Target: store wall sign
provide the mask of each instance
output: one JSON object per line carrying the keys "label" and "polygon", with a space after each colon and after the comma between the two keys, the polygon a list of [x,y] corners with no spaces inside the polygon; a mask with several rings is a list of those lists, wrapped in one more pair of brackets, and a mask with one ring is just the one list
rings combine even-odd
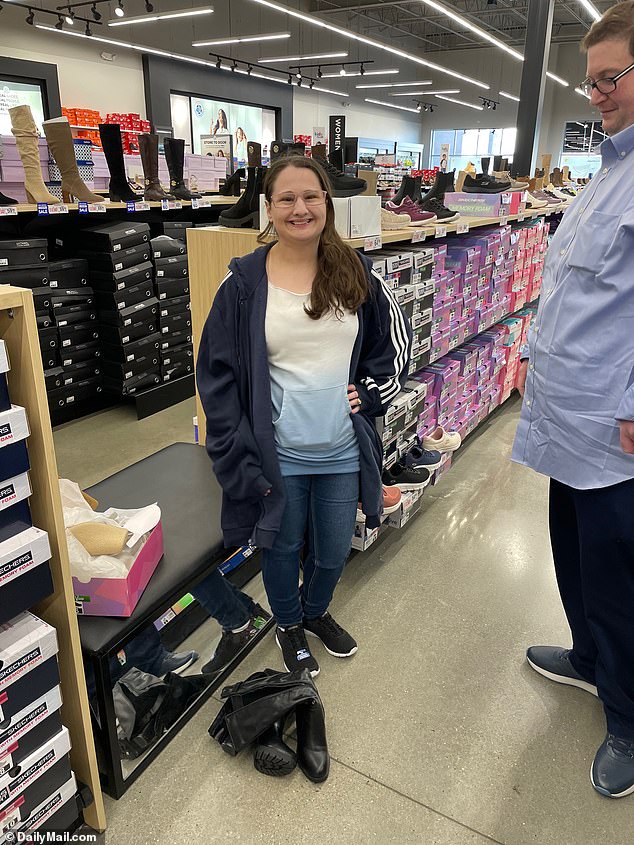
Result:
{"label": "store wall sign", "polygon": [[344,145],[345,133],[345,115],[331,115],[329,119],[329,134],[330,152],[342,148]]}

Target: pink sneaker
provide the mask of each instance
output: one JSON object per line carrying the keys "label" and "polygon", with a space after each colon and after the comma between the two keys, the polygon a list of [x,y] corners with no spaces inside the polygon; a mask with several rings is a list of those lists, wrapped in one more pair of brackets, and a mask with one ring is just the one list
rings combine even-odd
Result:
{"label": "pink sneaker", "polygon": [[394,213],[407,215],[410,219],[409,226],[423,226],[428,225],[437,220],[437,216],[433,212],[423,211],[417,206],[409,196],[403,199],[400,205],[396,206],[395,204],[388,201],[385,207]]}

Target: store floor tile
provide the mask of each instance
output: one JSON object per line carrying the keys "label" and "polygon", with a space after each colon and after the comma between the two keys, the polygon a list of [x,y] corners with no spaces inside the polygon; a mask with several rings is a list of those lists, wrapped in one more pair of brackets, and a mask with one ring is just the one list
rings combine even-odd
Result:
{"label": "store floor tile", "polygon": [[[322,668],[317,683],[326,708],[329,745],[333,761],[329,780],[313,787],[298,771],[284,779],[268,779],[254,771],[249,753],[231,759],[208,737],[207,729],[220,705],[212,698],[118,803],[107,800],[108,845],[128,843],[130,824],[142,816],[145,825],[134,833],[136,845],[158,841],[277,843],[292,845],[303,842],[460,845],[490,841],[513,845],[594,845],[601,842],[620,845],[631,842],[631,804],[606,800],[594,792],[589,781],[590,762],[605,733],[600,702],[582,691],[549,683],[527,667],[524,652],[533,643],[569,643],[569,634],[557,593],[547,535],[547,480],[508,461],[520,404],[511,400],[455,456],[452,470],[424,496],[422,512],[402,531],[391,531],[366,553],[352,556],[334,598],[332,613],[359,640],[359,652],[349,660],[334,659],[317,643],[314,650]],[[169,426],[157,423],[143,443],[142,423],[116,418],[111,442],[107,425],[72,424],[79,439],[105,474],[122,466],[119,445],[128,439],[125,456],[130,462],[161,446],[162,436],[185,439],[192,414],[190,407],[171,408]],[[229,679],[235,682],[264,667],[282,668],[279,650],[270,634]],[[57,450],[61,474],[66,473],[72,450]],[[78,473],[90,474],[92,467],[73,462]],[[72,443],[67,426],[60,434]]]}

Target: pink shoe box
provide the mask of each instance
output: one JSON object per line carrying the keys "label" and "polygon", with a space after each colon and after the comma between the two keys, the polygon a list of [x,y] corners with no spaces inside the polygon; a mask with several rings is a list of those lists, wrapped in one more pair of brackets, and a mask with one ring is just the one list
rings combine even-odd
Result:
{"label": "pink shoe box", "polygon": [[477,365],[477,355],[476,351],[472,349],[470,350],[464,348],[450,353],[449,358],[458,362],[460,376],[464,377],[469,376],[474,373]]}
{"label": "pink shoe box", "polygon": [[432,272],[432,278],[435,278],[447,271],[446,270],[446,254],[440,254],[435,250],[434,262]]}
{"label": "pink shoe box", "polygon": [[475,248],[453,249],[449,248],[446,263],[446,269],[456,271],[464,275],[480,272],[480,261],[479,250]]}
{"label": "pink shoe box", "polygon": [[490,293],[492,285],[491,280],[485,276],[479,276],[476,281],[476,285],[475,290],[478,296],[488,293]]}
{"label": "pink shoe box", "polygon": [[[16,139],[13,135],[2,135],[3,149],[3,155],[2,162],[18,164],[22,167],[22,163],[17,146]],[[45,138],[38,138],[38,152],[41,164],[48,166],[48,161],[50,157],[48,146]]]}
{"label": "pink shoe box", "polygon": [[523,322],[521,318],[513,316],[500,321],[500,325],[505,333],[504,345],[507,347],[513,346],[516,342],[520,340],[523,328]]}
{"label": "pink shoe box", "polygon": [[450,312],[449,313],[450,325],[457,322],[462,318],[463,314],[463,310],[464,304],[462,300],[458,299],[454,299],[449,305]]}
{"label": "pink shoe box", "polygon": [[[16,183],[24,185],[25,181],[25,173],[21,162],[12,162],[2,158],[0,161],[0,174],[3,182],[8,183]],[[49,181],[48,161],[41,163],[42,174],[44,181]]]}
{"label": "pink shoe box", "polygon": [[434,378],[434,385],[431,392],[438,397],[441,398],[448,393],[455,393],[460,372],[460,364],[455,360],[447,356],[443,360],[431,365],[427,368],[427,372],[433,374]]}
{"label": "pink shoe box", "polygon": [[439,303],[443,303],[447,298],[447,286],[448,276],[445,272],[442,277],[439,277],[436,281],[434,294],[433,299],[434,304]]}
{"label": "pink shoe box", "polygon": [[448,330],[450,322],[450,316],[451,304],[440,303],[438,308],[435,303],[432,312],[432,336],[441,332]]}
{"label": "pink shoe box", "polygon": [[459,274],[455,272],[449,271],[447,281],[445,296],[445,300],[449,300],[459,295],[462,289],[462,283],[463,277]]}
{"label": "pink shoe box", "polygon": [[447,329],[438,334],[432,334],[431,340],[430,361],[434,362],[438,360],[449,352],[449,330]]}
{"label": "pink shoe box", "polygon": [[26,204],[28,201],[25,188],[24,179],[20,182],[12,182],[0,181],[0,191],[11,198],[16,200],[20,203]]}
{"label": "pink shoe box", "polygon": [[452,351],[457,348],[460,344],[464,342],[464,334],[462,326],[460,322],[455,322],[450,324],[449,335],[450,335],[449,342],[449,351]]}
{"label": "pink shoe box", "polygon": [[111,616],[126,617],[131,615],[143,592],[163,555],[163,529],[160,521],[150,534],[147,540],[136,556],[126,578],[94,578],[85,583],[73,576],[73,586],[77,611],[79,615]]}

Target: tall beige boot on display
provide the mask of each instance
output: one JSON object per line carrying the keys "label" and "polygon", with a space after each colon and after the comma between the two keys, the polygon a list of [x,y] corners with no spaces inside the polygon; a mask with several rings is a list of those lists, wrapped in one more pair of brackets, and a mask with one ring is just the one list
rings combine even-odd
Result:
{"label": "tall beige boot on display", "polygon": [[61,117],[43,122],[43,127],[50,151],[61,173],[62,181],[62,193],[64,201],[67,202],[71,200],[71,195],[78,201],[83,201],[91,203],[104,203],[104,197],[94,193],[87,187],[80,176],[75,156],[73,141],[70,125],[66,117]]}
{"label": "tall beige boot on display", "polygon": [[38,146],[38,131],[29,106],[23,105],[8,109],[12,127],[12,133],[16,139],[16,144],[25,172],[25,187],[28,201],[32,203],[45,203],[52,204],[61,202],[48,191],[43,179]]}

